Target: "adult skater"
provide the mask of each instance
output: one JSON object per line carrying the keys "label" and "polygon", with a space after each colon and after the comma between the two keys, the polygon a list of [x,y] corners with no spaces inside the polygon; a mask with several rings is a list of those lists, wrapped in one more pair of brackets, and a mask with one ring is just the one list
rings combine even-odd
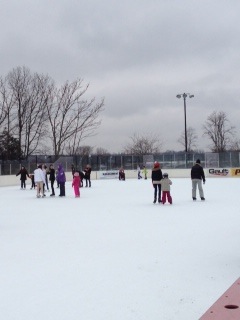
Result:
{"label": "adult skater", "polygon": [[38,168],[34,170],[34,174],[35,182],[37,186],[37,197],[39,198],[41,197],[40,192],[42,193],[42,197],[44,197],[44,191],[43,186],[46,182],[45,175],[42,169],[42,165],[38,165]]}
{"label": "adult skater", "polygon": [[57,174],[57,180],[59,184],[60,188],[60,192],[59,196],[62,197],[66,196],[65,195],[65,186],[66,178],[64,170],[62,165],[60,164],[59,163]]}
{"label": "adult skater", "polygon": [[55,170],[53,166],[53,164],[51,164],[49,168],[49,170],[47,174],[49,174],[49,181],[51,182],[51,186],[52,194],[51,192],[50,196],[55,196],[54,184],[55,180]]}
{"label": "adult skater", "polygon": [[153,203],[156,203],[157,199],[157,192],[158,194],[158,201],[159,203],[162,202],[161,197],[161,185],[160,181],[162,180],[163,176],[162,177],[162,172],[160,168],[160,164],[156,161],[155,161],[151,176],[152,182],[154,189],[154,199]]}
{"label": "adult skater", "polygon": [[141,169],[139,165],[138,164],[137,171],[138,175],[138,179],[142,179],[141,173]]}
{"label": "adult skater", "polygon": [[195,202],[196,198],[196,189],[198,186],[199,193],[201,200],[205,201],[202,185],[202,180],[204,185],[205,183],[205,176],[204,171],[201,165],[201,163],[199,159],[197,159],[195,164],[192,168],[191,171],[192,189],[192,198]]}
{"label": "adult skater", "polygon": [[91,166],[88,164],[85,168],[84,170],[85,174],[84,179],[85,177],[86,182],[86,186],[84,187],[88,187],[88,184],[90,188],[91,186]]}
{"label": "adult skater", "polygon": [[123,168],[122,166],[119,170],[119,180],[124,180],[125,182],[125,173]]}
{"label": "adult skater", "polygon": [[16,175],[16,176],[20,175],[21,187],[21,189],[26,189],[26,183],[27,177],[31,178],[30,177],[28,173],[28,172],[24,166],[22,166],[20,170]]}

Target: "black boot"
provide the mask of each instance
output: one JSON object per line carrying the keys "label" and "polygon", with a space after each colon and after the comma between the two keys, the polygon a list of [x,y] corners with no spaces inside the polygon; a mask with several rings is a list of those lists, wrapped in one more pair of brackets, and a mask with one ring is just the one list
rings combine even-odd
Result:
{"label": "black boot", "polygon": [[155,197],[153,203],[155,204],[156,203],[156,199]]}

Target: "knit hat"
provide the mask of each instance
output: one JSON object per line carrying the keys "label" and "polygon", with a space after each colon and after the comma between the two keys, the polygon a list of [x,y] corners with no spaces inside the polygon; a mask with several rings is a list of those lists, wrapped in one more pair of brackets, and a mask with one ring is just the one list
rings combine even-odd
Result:
{"label": "knit hat", "polygon": [[199,164],[201,163],[199,158],[198,160],[197,158],[196,163]]}
{"label": "knit hat", "polygon": [[160,163],[156,161],[154,163],[154,168],[159,168],[160,167]]}

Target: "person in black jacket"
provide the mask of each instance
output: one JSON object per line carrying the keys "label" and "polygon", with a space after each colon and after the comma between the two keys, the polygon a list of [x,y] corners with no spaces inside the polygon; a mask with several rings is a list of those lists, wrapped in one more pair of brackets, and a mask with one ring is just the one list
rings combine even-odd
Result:
{"label": "person in black jacket", "polygon": [[158,201],[159,203],[162,202],[161,195],[161,185],[160,181],[161,181],[163,177],[162,172],[160,168],[160,164],[156,161],[155,161],[151,176],[152,182],[154,189],[154,199],[153,203],[156,203],[157,197],[157,191],[158,193]]}
{"label": "person in black jacket", "polygon": [[91,166],[89,164],[85,167],[84,171],[85,173],[84,177],[86,181],[86,186],[84,187],[88,187],[88,183],[89,183],[89,187],[91,187]]}
{"label": "person in black jacket", "polygon": [[55,170],[52,164],[51,164],[49,168],[49,170],[47,174],[49,174],[49,181],[51,182],[51,186],[52,194],[51,192],[50,196],[55,196],[54,183],[56,178],[55,177]]}
{"label": "person in black jacket", "polygon": [[84,173],[80,170],[76,170],[77,173],[78,171],[80,178],[80,187],[83,187],[83,180],[85,177]]}
{"label": "person in black jacket", "polygon": [[200,160],[198,159],[195,164],[192,168],[191,170],[192,188],[192,198],[195,202],[196,198],[196,190],[198,186],[199,193],[201,200],[205,200],[202,185],[202,180],[204,185],[205,183],[205,176],[203,168],[202,168]]}
{"label": "person in black jacket", "polygon": [[16,176],[20,175],[21,187],[21,189],[26,189],[26,183],[27,177],[31,178],[30,177],[28,173],[28,172],[24,166],[22,166],[20,170],[16,175]]}

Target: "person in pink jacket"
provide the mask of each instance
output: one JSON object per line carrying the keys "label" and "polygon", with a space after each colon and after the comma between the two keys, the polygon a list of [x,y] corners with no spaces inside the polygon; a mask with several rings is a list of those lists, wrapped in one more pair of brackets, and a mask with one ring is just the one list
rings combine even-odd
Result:
{"label": "person in pink jacket", "polygon": [[78,172],[75,172],[73,176],[72,186],[74,189],[75,198],[76,197],[80,197],[80,184],[81,182],[80,177]]}

